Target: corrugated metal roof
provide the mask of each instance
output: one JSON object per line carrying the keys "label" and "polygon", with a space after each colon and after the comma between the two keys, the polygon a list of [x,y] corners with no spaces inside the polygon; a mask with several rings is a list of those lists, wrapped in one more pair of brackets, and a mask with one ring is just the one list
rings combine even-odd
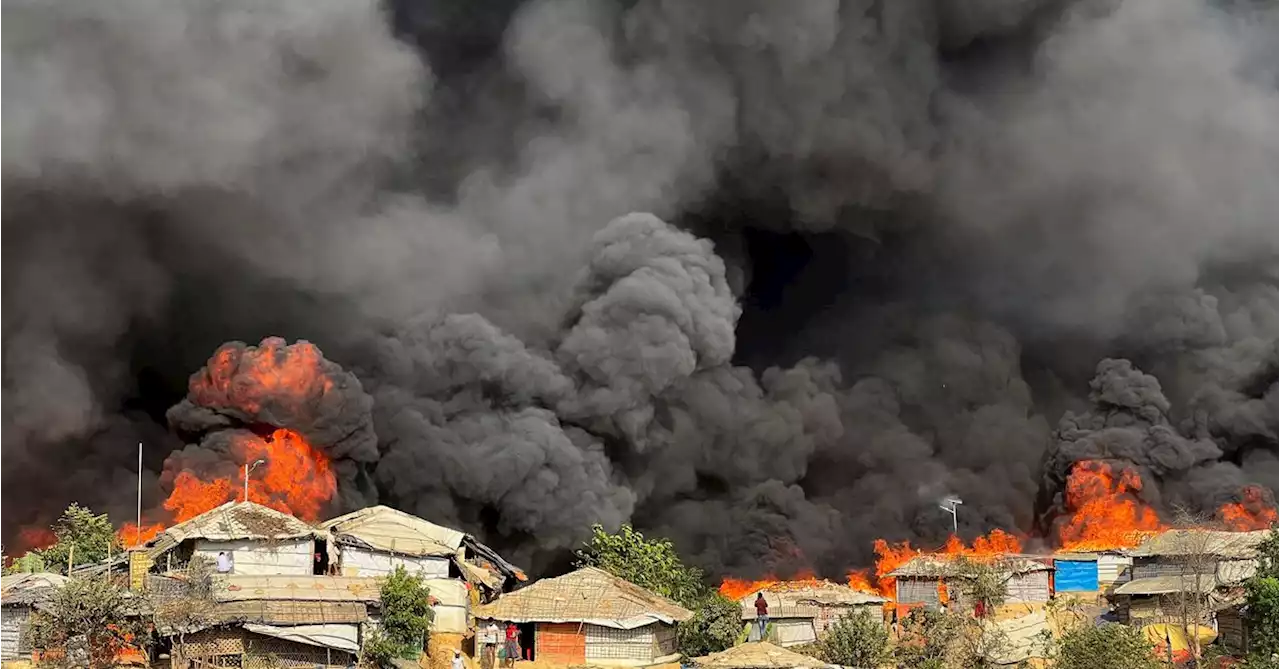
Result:
{"label": "corrugated metal roof", "polygon": [[767,642],[750,642],[735,646],[724,651],[693,659],[694,664],[705,669],[787,669],[802,667],[815,669],[829,665],[811,657],[788,650]]}
{"label": "corrugated metal roof", "polygon": [[1256,556],[1258,545],[1266,540],[1271,530],[1261,530],[1249,532],[1235,532],[1194,529],[1178,529],[1166,531],[1150,538],[1129,552],[1131,556],[1142,557],[1204,555],[1230,559],[1250,559]]}
{"label": "corrugated metal roof", "polygon": [[[1133,580],[1117,587],[1113,593],[1120,595],[1141,595],[1164,594],[1186,591],[1197,591],[1195,576],[1160,576]],[[1216,587],[1216,579],[1211,576],[1202,576],[1200,580],[1198,590],[1203,593],[1211,592]]]}
{"label": "corrugated metal roof", "polygon": [[560,577],[539,580],[519,590],[500,596],[495,602],[475,608],[475,618],[517,622],[583,622],[621,629],[632,629],[656,622],[672,623],[688,619],[693,613],[671,601],[597,568],[587,567]]}
{"label": "corrugated metal roof", "polygon": [[[959,575],[961,567],[960,556],[952,556],[940,554],[925,554],[913,558],[888,575],[895,577],[946,577]],[[990,562],[1006,573],[1021,574],[1042,571],[1053,571],[1052,566],[1041,561],[1018,557],[1003,557]]]}
{"label": "corrugated metal roof", "polygon": [[218,602],[253,600],[359,601],[376,603],[380,601],[379,581],[375,579],[353,577],[296,575],[218,575],[213,578],[213,598]]}
{"label": "corrugated metal roof", "polygon": [[756,617],[754,602],[758,592],[764,592],[771,618],[816,618],[823,607],[845,607],[880,604],[888,600],[880,596],[855,590],[845,585],[824,581],[814,582],[810,581],[792,582],[783,581],[771,585],[742,597],[739,602],[743,609],[743,619],[752,619]]}
{"label": "corrugated metal roof", "polygon": [[437,525],[417,517],[386,506],[379,505],[352,512],[325,522],[320,527],[333,533],[340,541],[355,540],[368,548],[406,555],[429,556],[453,556],[462,543],[466,533]]}
{"label": "corrugated metal roof", "polygon": [[144,544],[142,548],[153,560],[188,539],[201,539],[213,541],[227,541],[251,539],[261,540],[299,538],[313,535],[317,531],[313,527],[291,515],[251,502],[229,502],[169,528]]}

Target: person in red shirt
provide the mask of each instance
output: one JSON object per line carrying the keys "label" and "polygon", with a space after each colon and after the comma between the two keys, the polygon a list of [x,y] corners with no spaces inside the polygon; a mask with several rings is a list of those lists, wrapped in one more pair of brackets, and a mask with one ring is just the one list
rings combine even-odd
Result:
{"label": "person in red shirt", "polygon": [[764,597],[763,592],[760,592],[755,601],[755,607],[757,615],[757,623],[760,641],[764,641],[769,619],[768,614],[768,604]]}
{"label": "person in red shirt", "polygon": [[508,667],[514,667],[515,661],[520,657],[519,636],[519,631],[517,627],[514,623],[508,623],[506,630],[506,639],[504,657],[504,661]]}

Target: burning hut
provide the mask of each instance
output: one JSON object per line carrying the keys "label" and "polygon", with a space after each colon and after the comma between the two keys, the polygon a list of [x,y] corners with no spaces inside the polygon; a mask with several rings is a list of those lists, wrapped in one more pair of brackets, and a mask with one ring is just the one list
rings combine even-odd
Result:
{"label": "burning hut", "polygon": [[768,606],[770,622],[773,630],[771,641],[784,647],[810,643],[823,636],[836,620],[852,613],[862,613],[879,617],[882,605],[888,600],[880,596],[858,591],[844,585],[812,579],[797,581],[779,581],[739,598],[744,622],[756,619],[754,603],[757,593],[763,593]]}
{"label": "burning hut", "polygon": [[1232,532],[1191,529],[1169,530],[1150,538],[1128,553],[1133,559],[1132,580],[1116,588],[1111,598],[1122,619],[1139,626],[1175,623],[1182,624],[1184,618],[1190,618],[1192,622],[1215,630],[1225,646],[1242,652],[1247,646],[1240,610],[1244,597],[1242,584],[1256,573],[1258,547],[1267,537],[1270,531]]}
{"label": "burning hut", "polygon": [[[914,558],[888,574],[894,579],[899,607],[923,606],[933,608],[955,604],[971,608],[972,603],[965,601],[963,581],[965,576],[961,561],[952,556],[927,553]],[[1010,604],[1043,603],[1050,599],[1053,567],[1045,562],[1024,557],[1003,557],[992,560],[992,565],[1005,576],[1005,603]]]}
{"label": "burning hut", "polygon": [[55,591],[66,583],[67,577],[50,573],[18,573],[0,577],[0,603],[2,607],[0,614],[0,659],[7,661],[25,657],[29,659],[33,649],[28,633],[30,616],[37,606],[49,600]]}
{"label": "burning hut", "polygon": [[311,575],[316,570],[314,556],[317,531],[306,523],[290,515],[253,502],[229,502],[167,529],[128,553],[131,580],[137,585],[146,571],[180,569],[194,558],[200,558],[214,564],[222,553],[229,559],[231,574],[250,575]]}
{"label": "burning hut", "polygon": [[676,623],[688,619],[692,613],[671,601],[599,569],[588,567],[560,577],[541,580],[501,596],[493,602],[475,609],[475,618],[519,625],[526,659],[565,664],[640,666],[674,661],[676,654]]}

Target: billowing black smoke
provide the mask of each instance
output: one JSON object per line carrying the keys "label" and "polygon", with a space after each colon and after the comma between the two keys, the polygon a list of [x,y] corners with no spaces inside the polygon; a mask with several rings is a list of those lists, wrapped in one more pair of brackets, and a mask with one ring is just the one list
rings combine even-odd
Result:
{"label": "billowing black smoke", "polygon": [[959,494],[961,533],[1048,528],[1072,461],[1117,458],[1141,469],[1152,504],[1210,511],[1251,483],[1277,490],[1276,6],[1201,0],[869,1],[758,2],[537,0],[529,3],[189,2],[104,7],[70,0],[33,0],[5,5],[4,80],[4,535],[49,518],[73,499],[128,519],[133,504],[133,444],[146,443],[146,502],[163,500],[165,458],[207,449],[168,409],[188,394],[187,380],[225,340],[308,339],[355,376],[371,400],[377,451],[353,458],[341,504],[379,501],[480,534],[538,571],[583,537],[590,524],[628,521],[668,536],[715,574],[807,566],[833,574],[868,561],[873,538],[939,540],[951,529],[936,500]]}

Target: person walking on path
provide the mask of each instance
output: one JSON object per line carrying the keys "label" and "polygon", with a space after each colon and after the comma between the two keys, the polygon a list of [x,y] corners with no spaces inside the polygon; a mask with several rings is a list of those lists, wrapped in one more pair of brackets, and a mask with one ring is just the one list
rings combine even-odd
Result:
{"label": "person walking on path", "polygon": [[764,642],[768,621],[769,621],[768,612],[768,604],[761,591],[755,601],[755,607],[757,615],[756,621],[757,623],[759,640]]}
{"label": "person walking on path", "polygon": [[509,623],[506,629],[506,635],[504,659],[507,667],[514,667],[516,660],[520,658],[519,633],[517,626],[513,623]]}

